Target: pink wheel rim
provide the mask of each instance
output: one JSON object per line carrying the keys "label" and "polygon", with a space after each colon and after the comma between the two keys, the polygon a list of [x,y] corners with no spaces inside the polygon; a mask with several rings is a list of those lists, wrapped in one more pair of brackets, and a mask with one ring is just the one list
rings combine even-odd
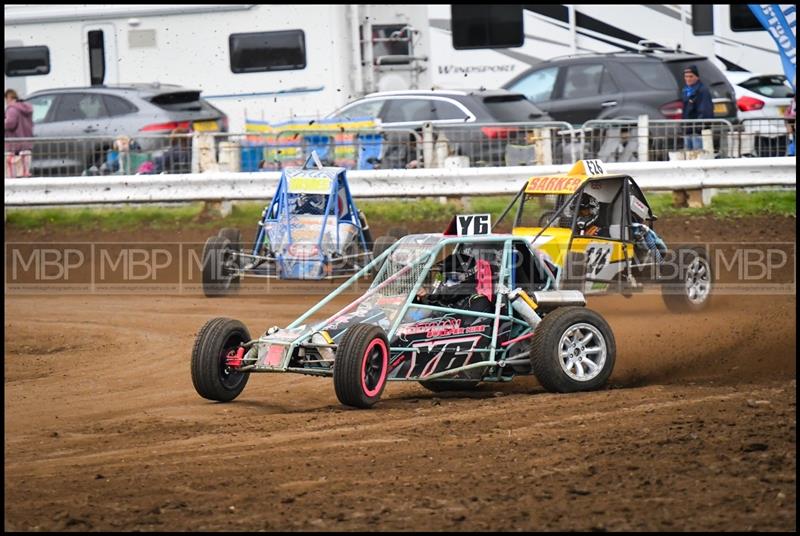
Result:
{"label": "pink wheel rim", "polygon": [[[388,357],[388,350],[385,342],[380,338],[375,338],[369,345],[366,350],[362,359],[361,376],[361,381],[362,389],[365,395],[372,397],[378,394],[384,385],[387,373]],[[377,382],[373,389],[369,389],[366,382],[367,378],[367,365],[369,361],[374,361],[371,359],[374,347],[380,345],[381,358],[380,356],[381,366],[381,371]]]}

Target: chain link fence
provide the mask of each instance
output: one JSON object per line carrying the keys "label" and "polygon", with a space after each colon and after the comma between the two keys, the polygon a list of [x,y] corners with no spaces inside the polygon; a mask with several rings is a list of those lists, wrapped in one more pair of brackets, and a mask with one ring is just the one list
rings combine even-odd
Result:
{"label": "chain link fence", "polygon": [[634,120],[592,120],[577,128],[563,122],[502,123],[439,126],[427,124],[417,129],[324,130],[302,129],[268,133],[186,133],[166,135],[116,136],[90,136],[70,138],[17,138],[4,140],[6,162],[5,177],[157,174],[214,171],[244,172],[273,171],[301,165],[313,150],[325,164],[353,169],[386,169],[570,164],[581,158],[594,158],[609,162],[662,161],[687,159],[783,156],[793,152],[795,120],[776,118],[746,119],[735,125],[725,120],[650,120],[644,116]]}

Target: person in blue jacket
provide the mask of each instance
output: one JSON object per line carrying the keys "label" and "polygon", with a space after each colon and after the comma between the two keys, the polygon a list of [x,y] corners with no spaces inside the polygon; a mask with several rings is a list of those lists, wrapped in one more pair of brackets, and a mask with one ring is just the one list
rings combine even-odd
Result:
{"label": "person in blue jacket", "polygon": [[[713,103],[709,89],[703,84],[699,77],[699,72],[696,65],[692,64],[684,68],[684,80],[686,84],[682,91],[683,108],[682,119],[713,119]],[[685,129],[684,150],[695,150],[702,149],[702,138],[700,134],[702,130],[702,124],[688,124]]]}

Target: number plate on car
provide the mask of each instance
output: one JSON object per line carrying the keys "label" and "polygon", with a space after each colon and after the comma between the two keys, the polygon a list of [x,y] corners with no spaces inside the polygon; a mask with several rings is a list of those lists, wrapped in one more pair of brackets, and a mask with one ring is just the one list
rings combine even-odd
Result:
{"label": "number plate on car", "polygon": [[193,123],[193,129],[196,131],[200,131],[204,132],[211,131],[218,131],[219,129],[216,121],[197,121]]}
{"label": "number plate on car", "polygon": [[727,112],[727,105],[723,103],[718,103],[714,104],[714,113],[717,114],[725,115]]}

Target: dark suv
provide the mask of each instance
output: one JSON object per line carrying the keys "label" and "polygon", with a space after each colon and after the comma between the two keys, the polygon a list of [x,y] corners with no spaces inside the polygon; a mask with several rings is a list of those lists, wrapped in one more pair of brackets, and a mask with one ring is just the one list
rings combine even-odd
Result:
{"label": "dark suv", "polygon": [[[228,132],[228,117],[200,96],[200,91],[175,85],[152,83],[51,89],[34,92],[26,100],[33,108],[34,136],[38,138],[73,138],[60,141],[34,141],[32,167],[35,175],[79,175],[88,169],[101,167],[117,139],[124,136],[133,139],[139,156],[145,158],[155,150],[163,150],[170,134],[195,131]],[[189,165],[184,163],[166,171],[188,172]],[[188,140],[183,137],[182,146]]]}
{"label": "dark suv", "polygon": [[555,119],[578,125],[593,119],[635,119],[640,115],[647,115],[652,119],[680,119],[682,112],[683,69],[692,63],[698,67],[700,79],[710,90],[714,104],[714,117],[734,122],[737,116],[734,90],[724,74],[706,57],[688,53],[655,49],[642,52],[623,52],[604,54],[575,55],[556,59],[538,64],[504,85],[505,88],[525,94],[529,99]]}
{"label": "dark suv", "polygon": [[379,92],[370,94],[348,104],[327,117],[333,119],[351,120],[358,118],[379,118],[390,144],[385,153],[381,167],[388,168],[404,167],[415,158],[413,153],[416,149],[411,141],[415,138],[399,132],[413,130],[420,133],[424,123],[430,123],[438,134],[444,133],[452,152],[469,157],[471,166],[501,166],[506,164],[506,146],[525,136],[524,129],[511,125],[503,127],[504,123],[523,123],[552,121],[551,117],[518,92],[500,90],[415,90]]}

